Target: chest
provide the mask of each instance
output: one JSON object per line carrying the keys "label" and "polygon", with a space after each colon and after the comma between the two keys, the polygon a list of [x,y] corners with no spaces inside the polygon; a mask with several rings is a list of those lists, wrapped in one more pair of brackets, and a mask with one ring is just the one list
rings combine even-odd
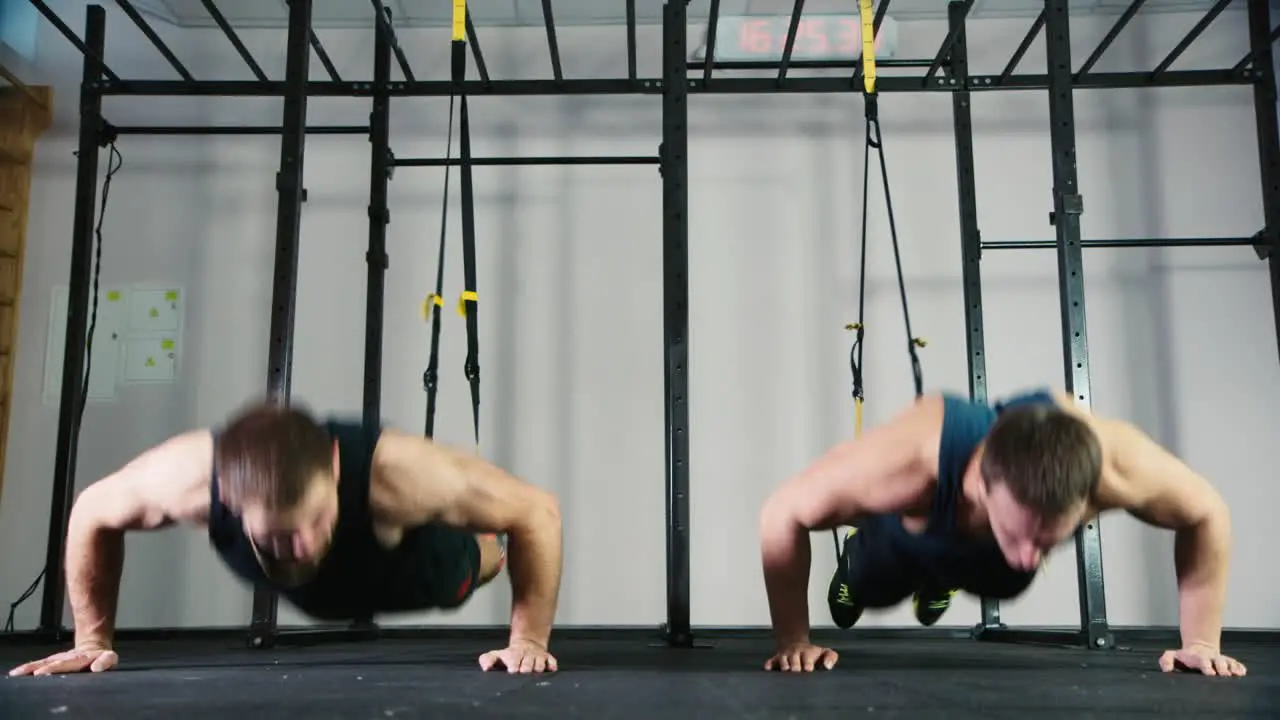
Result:
{"label": "chest", "polygon": [[[333,560],[336,554],[350,554],[349,543],[343,542],[342,547],[334,547],[337,542],[343,541],[340,535],[315,558],[303,560],[281,560],[261,551],[257,546],[253,545],[254,554],[265,576],[272,581],[286,587],[298,587],[315,580],[323,568]],[[373,544],[380,550],[389,551],[397,549],[405,539],[405,529],[399,525],[374,519],[370,523],[369,530]]]}

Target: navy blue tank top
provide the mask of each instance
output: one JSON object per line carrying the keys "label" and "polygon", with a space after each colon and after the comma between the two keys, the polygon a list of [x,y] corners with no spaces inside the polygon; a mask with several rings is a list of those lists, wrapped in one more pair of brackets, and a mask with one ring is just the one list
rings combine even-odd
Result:
{"label": "navy blue tank top", "polygon": [[1043,389],[1015,395],[990,405],[973,401],[965,397],[949,394],[944,395],[944,417],[940,441],[936,487],[926,527],[922,533],[913,533],[903,527],[900,516],[880,517],[880,521],[891,530],[894,546],[930,569],[937,577],[945,580],[958,569],[978,566],[1005,565],[1002,553],[991,537],[976,538],[964,536],[957,532],[957,511],[963,490],[963,478],[975,451],[985,438],[1001,412],[1016,405],[1056,403],[1051,393]]}
{"label": "navy blue tank top", "polygon": [[320,620],[342,620],[369,616],[374,613],[412,610],[427,606],[432,592],[428,551],[429,533],[425,527],[406,530],[399,545],[388,549],[377,541],[370,510],[369,493],[373,454],[382,428],[366,427],[360,423],[330,419],[322,424],[339,446],[338,516],[329,548],[311,578],[299,586],[286,586],[267,577],[244,530],[242,518],[221,503],[215,467],[211,491],[211,508],[208,531],[213,548],[233,572],[247,582],[266,584],[302,611]]}

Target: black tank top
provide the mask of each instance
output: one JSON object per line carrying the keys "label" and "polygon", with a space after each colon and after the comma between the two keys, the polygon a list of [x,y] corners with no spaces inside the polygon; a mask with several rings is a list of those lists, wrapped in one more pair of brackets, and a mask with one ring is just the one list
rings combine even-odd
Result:
{"label": "black tank top", "polygon": [[399,545],[389,549],[380,544],[375,536],[369,502],[370,479],[373,455],[382,428],[364,426],[360,423],[330,419],[322,423],[339,446],[338,518],[329,547],[314,575],[300,586],[286,586],[268,579],[244,530],[242,519],[220,501],[216,469],[211,484],[210,541],[218,554],[234,573],[247,582],[266,584],[303,612],[322,620],[343,620],[375,614],[424,608],[431,593],[430,563],[427,558],[429,534],[422,528],[406,530]]}
{"label": "black tank top", "polygon": [[929,568],[939,577],[945,579],[959,568],[996,565],[1007,566],[996,542],[990,537],[974,538],[957,533],[956,515],[962,492],[963,478],[974,453],[987,435],[1000,412],[1015,405],[1054,403],[1052,395],[1043,389],[1013,396],[992,405],[979,403],[958,395],[944,395],[944,417],[940,441],[936,488],[926,529],[918,534],[907,531],[898,516],[880,518],[891,529],[895,545]]}

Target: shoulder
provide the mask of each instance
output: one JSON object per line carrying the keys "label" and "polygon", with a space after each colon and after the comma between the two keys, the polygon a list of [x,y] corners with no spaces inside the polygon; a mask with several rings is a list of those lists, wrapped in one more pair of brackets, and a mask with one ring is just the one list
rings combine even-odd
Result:
{"label": "shoulder", "polygon": [[371,479],[376,487],[392,490],[404,484],[421,485],[423,481],[442,482],[453,476],[461,460],[459,453],[436,442],[430,438],[389,428],[382,428],[377,436],[372,455]]}

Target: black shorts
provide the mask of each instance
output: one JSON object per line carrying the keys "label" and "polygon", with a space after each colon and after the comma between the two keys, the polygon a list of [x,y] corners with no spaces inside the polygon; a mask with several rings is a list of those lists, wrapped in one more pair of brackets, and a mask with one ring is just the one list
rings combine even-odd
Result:
{"label": "black shorts", "polygon": [[986,548],[952,553],[928,551],[935,538],[904,538],[902,528],[892,526],[899,521],[892,517],[873,517],[859,524],[856,532],[845,540],[838,572],[842,574],[841,580],[849,587],[851,600],[857,605],[869,608],[884,608],[896,605],[918,591],[931,595],[950,590],[959,590],[976,596],[1005,600],[1018,596],[1029,587],[1037,572],[1018,571],[1010,568],[996,548]]}
{"label": "black shorts", "polygon": [[481,565],[481,555],[479,543],[475,534],[468,531],[437,524],[432,524],[417,531],[420,535],[418,540],[422,560],[426,561],[428,581],[422,609],[450,609],[459,607],[469,599],[479,585]]}

